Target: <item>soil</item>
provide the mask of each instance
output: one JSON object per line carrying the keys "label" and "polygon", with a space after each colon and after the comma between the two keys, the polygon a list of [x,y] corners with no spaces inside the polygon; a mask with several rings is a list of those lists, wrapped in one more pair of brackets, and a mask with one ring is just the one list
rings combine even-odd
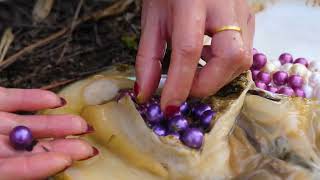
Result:
{"label": "soil", "polygon": [[[110,65],[125,63],[134,65],[135,57],[140,34],[140,2],[136,1],[128,6],[125,11],[120,14],[100,19],[101,20],[90,20],[82,23],[74,28],[72,33],[67,33],[63,36],[35,49],[31,52],[19,57],[13,64],[0,71],[0,86],[15,88],[43,88],[52,90],[56,90],[60,88],[64,85],[73,81],[103,70]],[[15,36],[13,43],[10,46],[5,59],[13,55],[23,48],[51,35],[64,27],[71,26],[80,0],[73,0],[67,1],[59,0],[55,0],[53,7],[48,17],[43,21],[39,23],[33,23],[32,14],[33,7],[36,1],[32,0],[15,0],[11,1],[0,2],[0,31],[3,32],[5,28],[11,27]],[[81,6],[78,17],[89,15],[101,9],[111,6],[115,2],[104,0],[94,0],[92,1],[83,1]]]}

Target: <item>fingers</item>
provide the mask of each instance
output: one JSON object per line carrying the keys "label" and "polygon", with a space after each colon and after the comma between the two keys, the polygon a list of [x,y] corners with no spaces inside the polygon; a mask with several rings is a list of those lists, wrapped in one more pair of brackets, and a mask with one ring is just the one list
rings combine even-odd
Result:
{"label": "fingers", "polygon": [[[164,54],[166,41],[165,40],[164,34],[160,20],[159,14],[160,15],[165,13],[161,13],[155,14],[155,4],[161,4],[161,2],[145,1],[143,3],[143,16],[142,33],[139,46],[138,53],[136,59],[136,72],[137,80],[135,90],[139,102],[144,102],[149,99],[154,92],[157,88],[161,76],[161,60]],[[145,7],[150,6],[152,7]]]}
{"label": "fingers", "polygon": [[202,10],[205,9],[203,1],[179,0],[175,1],[170,1],[173,10],[171,11],[173,19],[172,22],[172,51],[170,65],[168,73],[168,79],[167,79],[162,92],[161,105],[162,109],[165,109],[165,112],[169,111],[166,108],[180,105],[188,96],[192,83],[200,56],[202,47],[204,33],[205,21],[205,16],[206,12]]}
{"label": "fingers", "polygon": [[64,105],[64,104],[63,100],[53,93],[48,91],[33,89],[29,89],[25,90],[21,89],[8,89],[0,87],[0,111],[5,111],[10,112],[22,110],[29,111],[33,111],[48,108],[53,108],[58,107]]}
{"label": "fingers", "polygon": [[16,157],[1,159],[0,162],[0,169],[1,179],[20,180],[22,179],[27,180],[40,179],[44,179],[61,171],[70,166],[73,160],[68,156],[61,153],[53,152],[49,152],[47,153],[41,153],[29,156],[24,156]]}
{"label": "fingers", "polygon": [[0,112],[0,134],[8,135],[13,128],[19,125],[23,125],[30,128],[32,132],[34,137],[40,138],[49,137],[64,137],[68,135],[75,135],[93,132],[93,128],[86,123],[81,117],[73,115],[54,115],[50,116],[40,115],[18,115],[10,113]]}
{"label": "fingers", "polygon": [[226,84],[242,72],[250,67],[251,63],[251,51],[244,41],[242,35],[247,33],[247,29],[242,29],[242,33],[235,31],[224,31],[214,34],[214,29],[217,29],[227,25],[237,25],[242,26],[237,21],[243,21],[243,19],[239,20],[237,19],[239,15],[237,14],[235,1],[231,1],[216,1],[215,7],[219,7],[212,11],[208,19],[206,28],[209,34],[213,34],[211,47],[203,51],[204,58],[207,58],[207,65],[201,69],[201,71],[197,74],[192,87],[191,95],[198,97],[204,97],[215,93]]}
{"label": "fingers", "polygon": [[48,152],[53,152],[62,153],[71,157],[71,159],[75,161],[88,159],[98,154],[99,152],[98,150],[86,142],[80,139],[59,139],[50,141],[46,140],[43,140],[39,142],[34,146],[32,151],[31,152],[25,151],[18,151],[14,149],[11,145],[7,136],[0,136],[0,146],[1,144],[0,151],[0,157],[4,158],[9,157],[20,156],[25,155],[29,156],[34,154]]}

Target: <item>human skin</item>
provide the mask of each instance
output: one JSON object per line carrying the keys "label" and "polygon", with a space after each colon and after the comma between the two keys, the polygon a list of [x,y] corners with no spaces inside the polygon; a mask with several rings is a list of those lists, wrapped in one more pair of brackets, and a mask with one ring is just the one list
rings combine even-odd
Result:
{"label": "human skin", "polygon": [[[49,176],[53,175],[71,166],[73,161],[84,160],[92,157],[98,154],[98,150],[82,140],[78,139],[65,139],[64,137],[71,135],[85,134],[94,131],[81,117],[72,115],[20,115],[12,113],[18,111],[33,111],[50,108],[55,108],[63,106],[66,102],[52,92],[35,89],[30,90],[14,89],[9,89],[0,87],[0,169],[1,179],[19,180],[23,179],[27,180],[32,179],[44,179]],[[12,129],[20,125],[27,126],[32,132],[34,138],[54,138],[54,140],[41,140],[34,146],[32,151],[27,151],[15,150],[10,143],[8,136]]]}
{"label": "human skin", "polygon": [[[146,102],[156,90],[161,76],[161,64],[167,44],[170,44],[172,51],[168,75],[167,79],[162,92],[161,103],[161,108],[166,112],[180,105],[188,96],[199,97],[204,97],[213,94],[245,70],[249,69],[252,63],[252,44],[254,32],[254,16],[250,11],[248,4],[245,0],[143,0],[142,15],[141,23],[142,31],[138,52],[136,59],[136,74],[137,78],[135,89],[139,102]],[[215,30],[228,25],[239,26],[243,30],[240,32],[231,30],[215,33]],[[208,35],[212,37],[212,44],[209,46],[203,46],[203,39],[204,35]],[[200,71],[197,66],[200,56],[208,63]]]}

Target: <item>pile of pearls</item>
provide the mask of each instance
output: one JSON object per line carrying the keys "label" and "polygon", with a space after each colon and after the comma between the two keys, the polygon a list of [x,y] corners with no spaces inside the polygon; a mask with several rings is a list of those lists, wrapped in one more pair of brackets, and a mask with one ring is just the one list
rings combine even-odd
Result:
{"label": "pile of pearls", "polygon": [[311,62],[304,58],[298,58],[294,59],[290,53],[285,53],[281,54],[277,60],[268,60],[265,54],[262,53],[255,49],[253,49],[253,63],[251,69],[252,76],[255,83],[256,87],[269,91],[273,93],[283,94],[289,96],[295,96],[302,97],[311,98],[315,97],[320,99],[320,62],[314,61]]}
{"label": "pile of pearls", "polygon": [[217,113],[208,105],[199,101],[194,100],[189,102],[185,102],[180,105],[178,111],[174,114],[169,117],[165,116],[160,107],[160,97],[156,95],[151,98],[148,103],[140,104],[136,101],[136,98],[132,90],[126,90],[120,90],[117,99],[118,100],[127,95],[132,99],[135,104],[136,108],[145,122],[148,127],[158,136],[168,136],[171,138],[175,138],[180,141],[185,145],[193,149],[201,149],[204,142],[204,134],[209,131],[214,118]]}

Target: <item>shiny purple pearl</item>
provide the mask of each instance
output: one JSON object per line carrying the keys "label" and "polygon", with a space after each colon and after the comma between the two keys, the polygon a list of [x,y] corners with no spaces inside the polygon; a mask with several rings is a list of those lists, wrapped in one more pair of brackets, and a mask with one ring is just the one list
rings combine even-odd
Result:
{"label": "shiny purple pearl", "polygon": [[193,108],[192,109],[192,114],[193,114],[195,118],[199,119],[203,113],[204,112],[208,110],[211,110],[211,107],[208,105],[200,102],[200,103],[195,104]]}
{"label": "shiny purple pearl", "polygon": [[307,60],[308,59],[303,58],[299,58],[295,60],[294,63],[294,64],[298,63],[306,66],[307,68],[309,65],[309,64]]}
{"label": "shiny purple pearl", "polygon": [[10,142],[15,149],[20,150],[24,150],[32,146],[33,138],[32,134],[29,128],[24,126],[17,126],[10,132],[9,136]]}
{"label": "shiny purple pearl", "polygon": [[253,61],[252,68],[258,70],[264,67],[267,61],[267,59],[265,55],[261,53],[258,53],[253,56]]}
{"label": "shiny purple pearl", "polygon": [[258,75],[260,71],[258,70],[256,70],[252,69],[251,72],[253,81],[254,80],[258,79],[257,78],[257,74]]}
{"label": "shiny purple pearl", "polygon": [[179,132],[183,131],[188,128],[188,123],[187,119],[180,115],[176,115],[178,116],[175,116],[169,119],[168,124],[168,128],[170,132]]}
{"label": "shiny purple pearl", "polygon": [[287,83],[288,77],[288,73],[284,71],[277,71],[277,72],[273,74],[273,80],[274,84],[281,86],[279,85],[285,85]]}
{"label": "shiny purple pearl", "polygon": [[145,114],[146,116],[146,121],[151,124],[156,124],[160,123],[160,122],[164,117],[164,115],[160,108],[161,107],[157,104],[151,104],[147,109]]}
{"label": "shiny purple pearl", "polygon": [[261,72],[263,71],[259,72],[257,76],[257,80],[266,84],[269,84],[271,81],[271,75],[269,73],[265,72]]}
{"label": "shiny purple pearl", "polygon": [[287,53],[284,53],[279,56],[279,60],[282,65],[288,63],[292,63],[293,62],[293,58],[291,54]]}
{"label": "shiny purple pearl", "polygon": [[181,137],[181,141],[187,146],[194,149],[200,149],[204,141],[204,135],[202,131],[200,129],[196,128],[190,128],[183,132],[183,133]]}
{"label": "shiny purple pearl", "polygon": [[293,96],[295,94],[293,89],[289,87],[281,87],[278,91],[277,93],[289,96]]}
{"label": "shiny purple pearl", "polygon": [[303,89],[299,88],[295,88],[294,91],[296,96],[305,98],[306,96],[306,95]]}
{"label": "shiny purple pearl", "polygon": [[265,90],[267,86],[266,84],[262,82],[256,81],[255,84],[257,88],[264,89]]}
{"label": "shiny purple pearl", "polygon": [[155,125],[153,128],[153,132],[159,136],[166,136],[167,135],[167,131],[165,127],[163,125],[157,124],[159,125]]}
{"label": "shiny purple pearl", "polygon": [[255,48],[252,49],[252,54],[254,55],[258,53],[259,53],[257,49]]}
{"label": "shiny purple pearl", "polygon": [[289,77],[288,80],[288,85],[292,88],[301,88],[303,85],[304,81],[302,77],[298,75],[293,75]]}
{"label": "shiny purple pearl", "polygon": [[180,112],[184,115],[188,114],[189,110],[189,106],[187,102],[183,102],[180,106]]}
{"label": "shiny purple pearl", "polygon": [[279,88],[275,87],[269,85],[269,87],[268,85],[266,90],[270,92],[276,93],[278,90],[278,89]]}
{"label": "shiny purple pearl", "polygon": [[201,127],[204,127],[202,128],[207,129],[209,126],[210,128],[210,125],[214,116],[216,115],[216,112],[215,112],[211,110],[209,110],[205,111],[201,116],[200,119],[200,123]]}

